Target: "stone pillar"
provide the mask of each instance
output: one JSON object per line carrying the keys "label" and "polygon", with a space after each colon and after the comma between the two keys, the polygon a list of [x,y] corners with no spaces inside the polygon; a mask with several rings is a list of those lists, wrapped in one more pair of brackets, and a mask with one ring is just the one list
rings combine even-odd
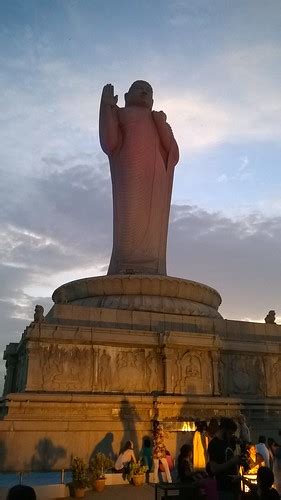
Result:
{"label": "stone pillar", "polygon": [[99,353],[98,349],[97,349],[93,347],[93,386],[92,390],[95,391],[97,390],[98,380],[98,363]]}
{"label": "stone pillar", "polygon": [[212,351],[211,352],[212,365],[213,381],[213,395],[218,397],[221,393],[219,385],[219,373],[220,355],[220,351],[218,350],[214,350]]}
{"label": "stone pillar", "polygon": [[[44,385],[43,380],[44,374],[41,361],[42,351],[39,346],[37,342],[30,342],[30,341],[26,343],[25,348],[22,353],[20,367],[18,377],[18,391],[21,392],[28,390],[33,391],[44,390]],[[48,357],[45,358],[45,363],[48,363]]]}
{"label": "stone pillar", "polygon": [[173,392],[172,381],[172,372],[173,354],[172,350],[166,347],[164,347],[162,351],[162,355],[164,370],[164,391],[165,393],[169,393]]}
{"label": "stone pillar", "polygon": [[19,344],[9,344],[6,349],[4,353],[4,360],[6,360],[6,372],[4,386],[3,395],[5,395],[15,391],[16,376],[17,360],[16,348]]}

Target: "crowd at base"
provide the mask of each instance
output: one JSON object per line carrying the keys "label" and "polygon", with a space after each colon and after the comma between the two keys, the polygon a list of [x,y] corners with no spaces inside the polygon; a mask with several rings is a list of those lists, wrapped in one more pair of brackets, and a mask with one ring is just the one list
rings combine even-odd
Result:
{"label": "crowd at base", "polygon": [[[223,417],[219,420],[213,418],[208,424],[204,421],[197,421],[192,443],[183,444],[177,458],[176,463],[165,445],[165,435],[163,427],[156,412],[153,422],[153,442],[147,435],[143,441],[143,446],[137,461],[134,451],[133,441],[127,441],[115,462],[113,472],[127,475],[139,467],[148,474],[146,478],[157,485],[161,479],[159,487],[163,486],[166,491],[175,488],[181,492],[179,496],[191,499],[220,500],[276,500],[280,499],[281,479],[281,447],[273,439],[260,436],[257,445],[250,442],[250,431],[242,414],[236,422],[230,418]],[[34,491],[30,486],[18,485],[11,488],[6,500],[35,500],[36,496]]]}
{"label": "crowd at base", "polygon": [[[208,424],[204,421],[197,422],[192,444],[188,443],[182,446],[175,466],[174,461],[164,443],[164,430],[156,415],[153,424],[153,444],[149,439],[145,439],[140,455],[140,459],[147,467],[149,471],[153,470],[153,479],[154,483],[159,483],[159,470],[163,472],[165,482],[172,483],[176,473],[176,479],[182,484],[193,486],[205,498],[212,500],[234,500],[242,498],[278,499],[281,492],[281,447],[272,439],[261,435],[257,444],[251,443],[249,428],[243,415],[238,418],[237,422],[230,418],[223,417],[219,420],[213,418]],[[130,440],[120,454],[115,465],[117,470],[125,470],[128,463],[136,460],[133,448],[133,444]]]}

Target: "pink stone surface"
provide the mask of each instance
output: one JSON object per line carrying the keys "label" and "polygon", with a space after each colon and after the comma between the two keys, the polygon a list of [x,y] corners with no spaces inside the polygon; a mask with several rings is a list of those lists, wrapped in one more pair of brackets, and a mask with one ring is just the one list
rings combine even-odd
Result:
{"label": "pink stone surface", "polygon": [[114,94],[112,85],[106,85],[103,90],[100,113],[100,140],[102,149],[109,156],[112,183],[113,203],[113,249],[108,274],[124,274],[129,273],[166,275],[166,252],[168,225],[174,170],[179,158],[178,148],[170,127],[166,121],[166,115],[162,112],[152,111],[152,88],[147,82],[139,81],[133,84],[129,91],[125,96],[126,104],[125,108],[119,108],[116,103],[118,98]]}

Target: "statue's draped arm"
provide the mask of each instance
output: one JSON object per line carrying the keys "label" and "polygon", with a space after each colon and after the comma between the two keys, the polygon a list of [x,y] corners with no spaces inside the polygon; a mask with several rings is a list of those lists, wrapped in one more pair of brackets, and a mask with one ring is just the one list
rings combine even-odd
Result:
{"label": "statue's draped arm", "polygon": [[165,153],[165,157],[166,169],[170,166],[174,167],[178,163],[179,159],[179,150],[170,125],[166,121],[166,117],[165,113],[161,111],[157,112],[153,111],[152,114],[159,136],[162,147]]}
{"label": "statue's draped arm", "polygon": [[100,140],[101,146],[103,150],[107,155],[111,156],[121,145],[122,139],[118,116],[117,96],[114,97],[113,86],[109,84],[104,87],[101,99],[100,109],[99,126]]}

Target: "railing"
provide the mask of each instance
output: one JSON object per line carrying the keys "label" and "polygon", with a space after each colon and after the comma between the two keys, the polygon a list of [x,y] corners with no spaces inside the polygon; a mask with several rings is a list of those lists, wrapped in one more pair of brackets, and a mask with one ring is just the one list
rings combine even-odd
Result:
{"label": "railing", "polygon": [[0,486],[10,487],[16,484],[40,485],[55,484],[63,484],[67,483],[71,481],[71,473],[69,469],[56,469],[58,470],[53,470],[45,471],[47,470],[37,471],[26,470],[18,471],[14,471],[0,472]]}

